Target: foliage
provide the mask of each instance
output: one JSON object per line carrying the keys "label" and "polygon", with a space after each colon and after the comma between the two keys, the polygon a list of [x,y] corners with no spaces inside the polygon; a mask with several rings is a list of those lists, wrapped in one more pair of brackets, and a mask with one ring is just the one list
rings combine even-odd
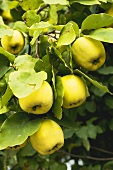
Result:
{"label": "foliage", "polygon": [[[18,0],[0,0],[0,39],[5,35],[12,36],[12,29],[20,30],[23,34],[25,39],[25,47],[19,54],[15,55],[6,51],[0,46],[0,124],[1,128],[0,133],[0,168],[4,170],[8,169],[8,167],[13,170],[51,170],[55,169],[66,170],[67,168],[66,164],[73,160],[74,163],[71,166],[72,170],[113,170],[113,147],[112,149],[113,131],[113,65],[112,57],[113,51],[113,29],[111,26],[113,23],[113,17],[105,12],[113,5],[113,0],[37,0],[26,0],[22,1]],[[51,155],[43,156],[36,152],[32,147],[28,139],[27,145],[19,150],[8,150],[7,147],[21,144],[31,135],[37,131],[40,126],[42,117],[47,117],[57,122],[63,129],[65,140],[64,146],[58,151]],[[84,36],[93,38],[102,42],[106,51],[106,61],[102,67],[93,72],[87,71],[77,66],[72,60],[71,45],[79,36]],[[27,96],[32,90],[32,84],[38,89],[41,85],[43,80],[47,80],[51,85],[54,92],[54,103],[52,109],[47,113],[43,115],[37,115],[29,114],[21,110],[18,102],[18,98]],[[68,74],[77,74],[84,80],[87,86],[87,99],[81,106],[71,109],[66,109],[62,108],[63,89],[61,81],[61,76]],[[14,20],[10,21],[2,16],[3,10],[9,10]]]}

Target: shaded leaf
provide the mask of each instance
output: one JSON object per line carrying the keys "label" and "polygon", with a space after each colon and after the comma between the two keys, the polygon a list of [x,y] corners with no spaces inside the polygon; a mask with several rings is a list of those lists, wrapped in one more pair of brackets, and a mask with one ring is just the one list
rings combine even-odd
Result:
{"label": "shaded leaf", "polygon": [[4,55],[0,54],[0,79],[9,69],[9,64],[10,62],[9,61]]}
{"label": "shaded leaf", "polygon": [[61,164],[59,164],[55,162],[54,163],[50,165],[50,170],[54,170],[52,169],[56,170],[60,169],[61,170],[67,170],[67,166],[64,164],[59,163]]}
{"label": "shaded leaf", "polygon": [[57,117],[59,119],[63,118],[62,117],[62,109],[63,99],[64,91],[61,78],[60,76],[56,76],[55,91],[56,89],[55,95],[56,93],[55,100],[53,106],[52,112],[53,110],[55,117]]}
{"label": "shaded leaf", "polygon": [[66,63],[65,59],[66,59],[68,58],[63,58],[60,52],[54,47],[52,47],[51,49],[51,53],[55,56],[53,57],[57,56],[55,57],[58,58],[64,66],[68,68],[71,73],[73,73],[73,71],[71,67],[72,66],[68,64],[71,64],[71,60],[70,58],[70,63]]}
{"label": "shaded leaf", "polygon": [[63,130],[64,134],[64,138],[66,139],[70,138],[74,135],[75,131],[73,128],[68,128],[70,129],[65,129]]}
{"label": "shaded leaf", "polygon": [[108,127],[109,125],[110,130],[113,131],[113,117],[109,122]]}
{"label": "shaded leaf", "polygon": [[18,145],[24,142],[28,137],[29,136],[30,136],[38,130],[41,124],[41,120],[40,119],[30,120],[28,114],[24,112],[20,112],[16,113],[8,117],[2,125],[1,127],[0,136],[0,150],[1,150],[9,146],[13,146]]}
{"label": "shaded leaf", "polygon": [[86,104],[86,108],[89,112],[94,113],[96,110],[96,103],[93,101],[87,101]]}
{"label": "shaded leaf", "polygon": [[88,76],[79,70],[77,69],[76,68],[75,73],[77,72],[81,74],[86,78],[95,86],[101,90],[103,90],[103,91],[112,95],[113,95],[113,93],[111,93],[107,87],[101,84],[95,80],[92,79]]}
{"label": "shaded leaf", "polygon": [[107,161],[109,162],[105,163],[102,169],[103,170],[113,170],[113,161]]}
{"label": "shaded leaf", "polygon": [[90,149],[90,143],[88,139],[83,139],[82,143],[83,141],[83,145],[86,149],[88,152]]}
{"label": "shaded leaf", "polygon": [[104,101],[105,101],[106,106],[111,109],[113,109],[113,97],[111,96],[107,96]]}
{"label": "shaded leaf", "polygon": [[77,129],[79,130],[76,131],[76,135],[80,138],[87,140],[88,136],[88,131],[87,126],[83,126]]}
{"label": "shaded leaf", "polygon": [[97,70],[98,73],[105,75],[113,74],[113,66],[106,66],[108,67],[103,67]]}
{"label": "shaded leaf", "polygon": [[47,55],[46,55],[41,59],[39,59],[36,63],[34,68],[36,72],[43,71],[45,71],[47,74],[48,75],[47,80],[50,81],[51,81],[52,75],[52,67],[49,60],[49,56]]}

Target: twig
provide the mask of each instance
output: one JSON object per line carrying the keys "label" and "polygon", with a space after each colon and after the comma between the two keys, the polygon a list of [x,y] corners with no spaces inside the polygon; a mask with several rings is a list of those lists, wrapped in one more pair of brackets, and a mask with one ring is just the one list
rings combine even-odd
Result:
{"label": "twig", "polygon": [[72,154],[64,151],[59,150],[58,152],[62,153],[66,155],[68,155],[74,158],[88,159],[98,161],[108,161],[113,160],[113,157],[111,157],[107,158],[109,157],[105,158],[95,157],[89,156],[85,156]]}
{"label": "twig", "polygon": [[38,9],[37,14],[38,14],[44,9],[50,6],[48,5],[50,4],[47,4],[43,6]]}
{"label": "twig", "polygon": [[91,147],[91,148],[99,151],[104,153],[111,154],[113,155],[113,152],[99,148],[92,146]]}

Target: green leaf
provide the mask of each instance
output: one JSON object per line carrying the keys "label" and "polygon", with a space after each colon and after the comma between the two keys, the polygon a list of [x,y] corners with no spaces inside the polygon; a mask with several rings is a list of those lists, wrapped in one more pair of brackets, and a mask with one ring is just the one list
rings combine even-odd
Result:
{"label": "green leaf", "polygon": [[35,30],[33,34],[33,37],[30,43],[31,45],[35,44],[35,43],[37,39],[40,35],[42,32],[42,30]]}
{"label": "green leaf", "polygon": [[13,30],[12,30],[6,25],[2,23],[0,23],[0,38],[1,38],[6,35],[11,36],[12,36],[13,32]]}
{"label": "green leaf", "polygon": [[14,1],[10,1],[8,7],[10,9],[16,8],[18,6],[18,2],[15,0]]}
{"label": "green leaf", "polygon": [[95,127],[93,124],[89,124],[87,125],[88,131],[88,137],[94,139],[96,139],[97,133],[96,125]]}
{"label": "green leaf", "polygon": [[29,137],[27,136],[30,136],[36,132],[39,128],[41,124],[41,120],[40,119],[30,120],[28,114],[24,112],[20,112],[16,113],[8,117],[2,125],[1,127],[0,136],[0,150],[4,149],[9,146],[13,146],[21,144]]}
{"label": "green leaf", "polygon": [[71,23],[75,32],[75,33],[78,38],[79,34],[79,26],[77,25],[78,24],[73,21],[68,22]]}
{"label": "green leaf", "polygon": [[109,162],[105,163],[102,169],[103,170],[113,170],[113,161],[107,161]]}
{"label": "green leaf", "polygon": [[42,0],[37,0],[39,1],[35,0],[30,1],[32,0],[28,0],[20,1],[18,0],[20,5],[21,5],[22,8],[26,11],[36,9],[38,9],[43,2]]}
{"label": "green leaf", "polygon": [[65,5],[69,5],[69,2],[66,0],[53,0],[55,1],[51,0],[43,0],[45,4],[58,4]]}
{"label": "green leaf", "polygon": [[40,15],[38,15],[37,16],[36,11],[32,10],[29,10],[23,14],[22,18],[25,22],[28,27],[32,26],[34,23],[38,23],[40,20]]}
{"label": "green leaf", "polygon": [[99,74],[106,75],[113,74],[113,66],[106,66],[108,67],[103,67],[98,69],[97,71]]}
{"label": "green leaf", "polygon": [[1,108],[6,105],[13,95],[13,94],[10,88],[9,87],[8,85],[4,95],[2,97],[0,101],[0,108]]}
{"label": "green leaf", "polygon": [[56,25],[58,21],[57,7],[56,5],[50,5],[49,18],[49,22],[54,25]]}
{"label": "green leaf", "polygon": [[47,32],[48,28],[52,27],[52,25],[51,24],[47,22],[41,21],[41,22],[33,24],[29,29],[29,32],[30,36],[34,36],[33,35],[36,30]]}
{"label": "green leaf", "polygon": [[83,141],[83,145],[86,149],[88,152],[90,149],[90,144],[88,139],[83,139],[82,143]]}
{"label": "green leaf", "polygon": [[113,117],[109,122],[108,127],[109,125],[110,130],[113,131]]}
{"label": "green leaf", "polygon": [[69,45],[70,44],[75,40],[76,36],[75,31],[73,27],[73,24],[70,22],[66,24],[63,28],[61,32],[61,34],[58,40],[57,45],[58,46],[65,45]]}
{"label": "green leaf", "polygon": [[50,165],[50,170],[54,170],[52,169],[56,170],[60,169],[61,170],[67,170],[67,166],[64,164],[59,163],[61,164],[59,164],[55,162],[54,163]]}
{"label": "green leaf", "polygon": [[9,81],[8,83],[13,93],[16,97],[20,98],[24,97],[28,95],[32,92],[34,91],[34,87],[36,91],[37,90],[40,88],[43,82],[43,81],[47,79],[47,73],[43,71],[41,71],[37,73],[34,71],[33,70],[30,74],[30,72],[20,71],[14,71],[16,72],[12,72],[9,76]]}
{"label": "green leaf", "polygon": [[113,28],[100,28],[98,29],[97,29],[91,32],[90,33],[89,35],[85,35],[86,37],[90,37],[97,40],[109,43],[113,43],[113,38],[112,40],[113,32]]}
{"label": "green leaf", "polygon": [[89,112],[94,113],[96,110],[96,103],[93,101],[87,101],[86,104],[86,108]]}
{"label": "green leaf", "polygon": [[9,63],[10,63],[8,59],[3,55],[1,53],[0,58],[0,79],[9,69]]}
{"label": "green leaf", "polygon": [[77,68],[75,71],[76,74],[76,72],[81,74],[86,78],[95,86],[101,90],[103,90],[103,91],[112,95],[113,95],[113,93],[111,93],[107,87],[101,84],[95,80],[92,79],[88,76],[79,70]]}
{"label": "green leaf", "polygon": [[67,128],[69,129],[64,129],[63,131],[65,140],[66,139],[71,138],[74,134],[75,133],[75,129],[71,128]]}
{"label": "green leaf", "polygon": [[4,22],[2,16],[0,16],[0,25],[4,25]]}
{"label": "green leaf", "polygon": [[18,30],[22,32],[27,33],[28,31],[27,27],[25,23],[26,22],[20,21],[16,21],[14,24],[13,28],[14,30]]}
{"label": "green leaf", "polygon": [[80,138],[87,140],[88,136],[88,130],[87,126],[83,126],[77,129],[79,130],[76,131],[76,135]]}
{"label": "green leaf", "polygon": [[76,0],[73,2],[77,2],[84,5],[91,5],[100,4],[98,0]]}
{"label": "green leaf", "polygon": [[[54,116],[54,117],[50,115],[48,115],[48,117],[56,122],[60,125],[67,128],[72,128],[76,130],[77,130],[81,123],[82,122],[80,122],[77,121],[76,123],[74,119],[70,119],[70,117],[69,116],[65,116],[61,119],[60,120],[58,119]],[[65,114],[64,111],[63,114]]]}
{"label": "green leaf", "polygon": [[[71,73],[73,73],[73,71],[71,67],[71,65],[68,65],[72,62],[70,60],[70,63],[66,63],[65,58],[63,58],[60,52],[54,47],[51,48],[51,53],[55,56],[57,57],[55,58],[58,58],[64,66],[68,68]],[[66,57],[66,59],[67,59],[67,58]]]}
{"label": "green leaf", "polygon": [[54,113],[56,118],[57,117],[59,119],[63,118],[62,117],[62,107],[63,101],[64,91],[61,78],[60,76],[56,76],[56,78],[55,89],[56,87],[55,91],[56,89],[55,95],[56,93],[55,100],[53,106],[52,112],[53,110]]}
{"label": "green leaf", "polygon": [[51,81],[52,75],[52,67],[49,60],[49,56],[47,55],[46,55],[41,59],[39,59],[36,63],[34,68],[36,72],[43,71],[45,71],[47,74],[48,75],[47,80],[50,81]]}
{"label": "green leaf", "polygon": [[34,150],[30,142],[30,141],[29,139],[27,144],[24,148],[23,147],[21,151],[19,151],[22,157],[31,156],[33,156],[36,152],[36,150]]}
{"label": "green leaf", "polygon": [[107,96],[105,99],[105,103],[108,108],[113,109],[113,97],[111,96]]}
{"label": "green leaf", "polygon": [[109,15],[104,13],[99,13],[101,14],[92,14],[90,15],[82,22],[81,31],[88,30],[96,29],[108,26],[113,23],[113,17]]}
{"label": "green leaf", "polygon": [[0,108],[0,114],[2,114],[8,112],[10,110],[6,107],[8,106],[2,106],[4,107]]}
{"label": "green leaf", "polygon": [[38,60],[38,58],[34,58],[30,55],[26,54],[24,55],[20,55],[17,57],[16,58],[14,62],[14,67],[20,71],[27,71],[25,72],[29,71],[28,72],[32,71],[30,72],[34,71],[34,67],[36,63]]}
{"label": "green leaf", "polygon": [[0,48],[0,54],[1,54],[8,58],[11,63],[13,63],[15,59],[15,55],[12,54],[8,52],[1,47]]}

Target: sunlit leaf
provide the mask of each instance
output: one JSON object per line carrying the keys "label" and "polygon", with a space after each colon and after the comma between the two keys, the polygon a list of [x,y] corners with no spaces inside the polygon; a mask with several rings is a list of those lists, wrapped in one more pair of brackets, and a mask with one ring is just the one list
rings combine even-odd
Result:
{"label": "sunlit leaf", "polygon": [[101,28],[109,25],[113,23],[113,17],[109,15],[104,13],[99,13],[101,14],[92,14],[85,18],[86,19],[82,22],[81,31],[85,30],[89,30]]}
{"label": "sunlit leaf", "polygon": [[8,58],[11,63],[13,63],[15,59],[15,55],[12,54],[8,52],[1,47],[0,48],[0,54],[1,54]]}
{"label": "sunlit leaf", "polygon": [[0,106],[1,108],[6,105],[13,95],[13,94],[10,88],[9,87],[8,85],[6,91],[7,92],[5,92],[0,101]]}
{"label": "sunlit leaf", "polygon": [[37,0],[39,1],[35,0],[30,1],[32,0],[25,0],[23,1],[19,1],[19,3],[21,6],[25,11],[29,10],[38,9],[43,2],[42,0]]}
{"label": "sunlit leaf", "polygon": [[34,87],[37,91],[40,88],[43,82],[43,81],[47,79],[47,73],[43,71],[36,73],[35,71],[30,73],[31,72],[21,71],[14,71],[16,72],[12,72],[9,77],[9,85],[13,93],[16,97],[20,98],[24,97],[28,95],[35,90],[34,89]]}
{"label": "sunlit leaf", "polygon": [[85,36],[90,37],[97,40],[109,43],[113,43],[113,38],[112,40],[113,32],[113,28],[101,28],[97,29],[93,31],[88,35]]}
{"label": "sunlit leaf", "polygon": [[61,32],[61,34],[58,40],[57,45],[58,46],[65,45],[69,45],[70,44],[75,40],[76,36],[73,26],[74,25],[70,22],[66,24],[63,28]]}
{"label": "sunlit leaf", "polygon": [[14,24],[13,29],[18,30],[22,32],[23,32],[27,33],[28,31],[27,27],[25,23],[26,22],[20,21],[16,21]]}
{"label": "sunlit leaf", "polygon": [[12,36],[13,32],[13,30],[9,29],[9,27],[8,26],[4,24],[0,24],[0,38],[1,38],[6,35],[11,36]]}
{"label": "sunlit leaf", "polygon": [[76,0],[74,1],[84,5],[89,5],[100,4],[99,1],[100,0]]}
{"label": "sunlit leaf", "polygon": [[25,22],[28,27],[29,25],[29,27],[35,23],[38,23],[40,20],[40,16],[36,14],[36,11],[32,10],[27,10],[29,11],[25,12],[23,16],[22,17],[22,18]]}
{"label": "sunlit leaf", "polygon": [[43,0],[45,4],[58,4],[65,5],[69,5],[69,2],[66,0],[61,0],[63,1],[59,0],[53,0],[55,1],[51,0]]}

